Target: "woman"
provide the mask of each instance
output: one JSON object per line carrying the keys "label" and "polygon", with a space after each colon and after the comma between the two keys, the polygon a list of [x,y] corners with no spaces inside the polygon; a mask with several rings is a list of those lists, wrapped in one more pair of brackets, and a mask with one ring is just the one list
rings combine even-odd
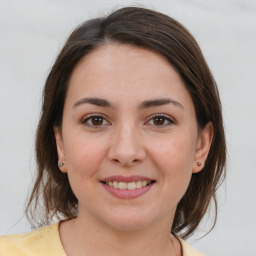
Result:
{"label": "woman", "polygon": [[[117,10],[106,17],[90,20],[78,27],[70,36],[59,55],[46,81],[41,118],[38,127],[36,145],[38,169],[37,178],[26,211],[38,227],[50,224],[54,217],[58,217],[59,222],[36,230],[27,234],[2,236],[0,240],[0,255],[53,255],[57,256],[96,255],[184,255],[203,255],[183,240],[193,234],[207,210],[212,199],[217,207],[215,195],[216,190],[224,176],[225,156],[226,151],[220,101],[216,85],[198,45],[186,29],[172,18],[157,12],[142,8],[128,7]],[[44,205],[40,206],[41,197]]]}

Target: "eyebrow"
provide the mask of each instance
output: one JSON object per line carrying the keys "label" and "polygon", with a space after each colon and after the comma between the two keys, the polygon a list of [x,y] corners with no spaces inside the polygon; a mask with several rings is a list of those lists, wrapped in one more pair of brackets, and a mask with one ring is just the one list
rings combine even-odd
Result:
{"label": "eyebrow", "polygon": [[102,107],[109,107],[114,108],[114,106],[108,101],[107,100],[95,97],[91,98],[83,98],[77,101],[73,106],[73,108],[74,108],[82,104],[88,103],[91,104]]}
{"label": "eyebrow", "polygon": [[[142,102],[139,106],[139,109],[147,109],[153,107],[161,106],[164,105],[171,104],[180,108],[183,110],[185,110],[184,109],[183,105],[179,102],[170,98],[159,98],[161,99],[156,99],[146,100]],[[74,108],[82,104],[88,103],[94,105],[102,107],[105,107],[114,108],[114,105],[113,105],[108,101],[104,99],[95,97],[91,97],[93,98],[83,98],[77,101],[73,106],[73,108]]]}
{"label": "eyebrow", "polygon": [[180,108],[183,110],[184,110],[184,106],[179,102],[170,98],[159,98],[161,99],[156,99],[148,100],[144,101],[140,104],[139,109],[146,109],[152,107],[160,106],[168,104],[171,104]]}

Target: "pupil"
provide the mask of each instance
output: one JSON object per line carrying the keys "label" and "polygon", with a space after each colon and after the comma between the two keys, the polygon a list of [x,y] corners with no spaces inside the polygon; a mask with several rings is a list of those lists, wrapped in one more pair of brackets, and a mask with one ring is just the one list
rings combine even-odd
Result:
{"label": "pupil", "polygon": [[103,119],[100,117],[94,117],[92,120],[93,125],[101,125],[103,123]]}
{"label": "pupil", "polygon": [[163,125],[164,123],[164,118],[160,117],[158,117],[154,119],[154,124],[157,125]]}

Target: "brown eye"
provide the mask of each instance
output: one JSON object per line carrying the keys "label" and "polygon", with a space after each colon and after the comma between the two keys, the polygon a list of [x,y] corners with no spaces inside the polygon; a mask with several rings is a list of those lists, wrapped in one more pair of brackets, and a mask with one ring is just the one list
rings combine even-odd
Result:
{"label": "brown eye", "polygon": [[101,125],[103,124],[103,120],[105,120],[101,117],[92,117],[91,120],[92,125],[96,126]]}
{"label": "brown eye", "polygon": [[165,123],[165,118],[163,117],[157,117],[153,118],[153,121],[154,125],[164,125]]}
{"label": "brown eye", "polygon": [[105,118],[101,116],[96,116],[96,115],[94,116],[90,116],[82,120],[81,123],[89,127],[95,128],[99,128],[110,124]]}
{"label": "brown eye", "polygon": [[150,125],[161,127],[164,127],[172,124],[175,122],[168,116],[163,115],[161,114],[162,115],[158,114],[160,115],[156,115],[151,118],[147,123]]}

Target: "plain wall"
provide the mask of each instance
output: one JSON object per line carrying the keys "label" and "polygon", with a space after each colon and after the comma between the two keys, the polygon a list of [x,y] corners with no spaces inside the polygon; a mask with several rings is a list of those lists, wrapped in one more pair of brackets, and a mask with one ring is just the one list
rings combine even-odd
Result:
{"label": "plain wall", "polygon": [[208,0],[182,0],[129,1],[99,0],[90,1],[80,0],[39,0],[35,1],[23,0],[1,1],[0,6],[0,107],[0,208],[0,234],[25,232],[30,230],[30,226],[23,215],[25,201],[28,193],[35,168],[34,151],[34,135],[40,111],[41,95],[43,84],[57,54],[70,32],[82,21],[109,12],[115,7],[136,4],[155,9],[175,18],[187,27],[199,43],[218,84],[223,105],[223,110],[228,146],[228,171],[227,180],[220,190],[219,195],[220,201],[218,221],[214,230],[200,241],[195,239],[203,235],[208,226],[201,225],[201,232],[197,233],[190,241],[193,245],[211,256],[227,256],[256,255],[256,240],[255,236],[256,220],[256,188],[255,184],[256,178],[255,162],[256,152],[256,2],[252,0]]}

